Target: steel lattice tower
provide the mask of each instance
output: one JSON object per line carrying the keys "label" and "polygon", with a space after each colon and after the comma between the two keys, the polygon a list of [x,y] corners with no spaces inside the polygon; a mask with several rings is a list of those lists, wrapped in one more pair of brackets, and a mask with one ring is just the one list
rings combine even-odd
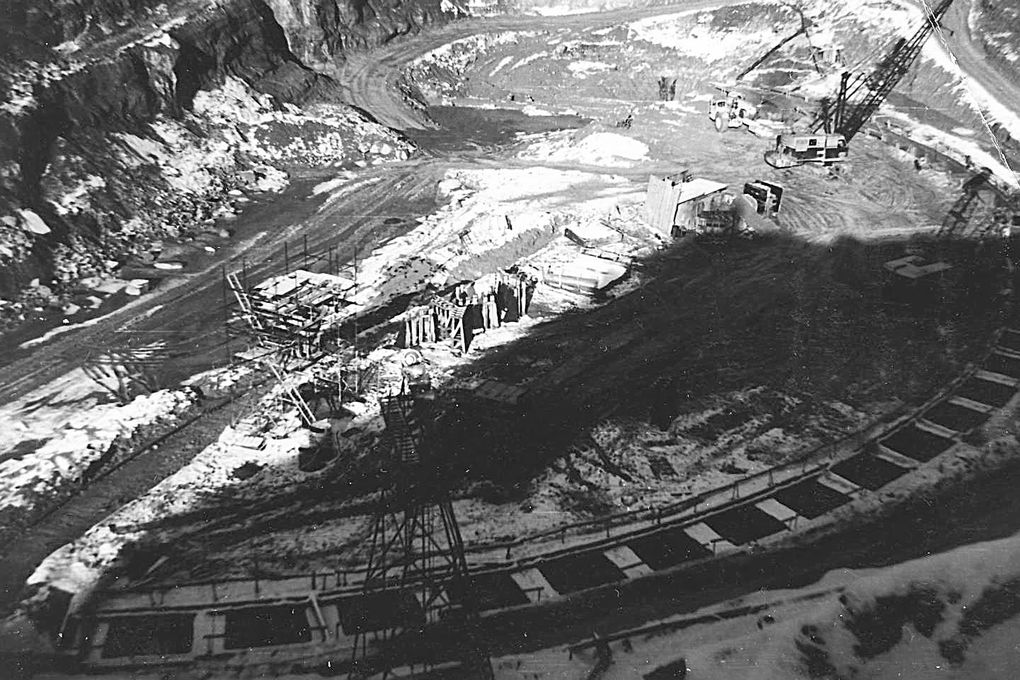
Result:
{"label": "steel lattice tower", "polygon": [[[433,401],[404,394],[381,399],[381,406],[392,454],[389,464],[389,483],[384,485],[373,523],[371,543],[363,593],[364,611],[357,614],[356,635],[349,678],[366,678],[380,673],[385,679],[393,668],[409,667],[413,675],[433,669],[438,663],[455,662],[473,679],[490,679],[494,676],[485,647],[478,633],[478,615],[460,533],[449,494],[449,477],[428,448],[423,423],[430,422]],[[457,643],[442,656],[435,648],[420,644],[426,626],[442,621],[456,631]],[[389,611],[392,624],[381,630],[371,630],[372,604]]]}

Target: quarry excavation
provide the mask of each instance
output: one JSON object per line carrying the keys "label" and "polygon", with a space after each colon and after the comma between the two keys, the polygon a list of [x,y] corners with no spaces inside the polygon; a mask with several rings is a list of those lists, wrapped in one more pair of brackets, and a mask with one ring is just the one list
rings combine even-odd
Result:
{"label": "quarry excavation", "polygon": [[1020,324],[1014,243],[1020,231],[1020,13],[1000,0],[747,1],[421,0],[351,4],[289,1],[11,3],[0,28],[0,396],[0,675],[16,678],[347,678],[582,679],[1015,677],[1018,670]]}

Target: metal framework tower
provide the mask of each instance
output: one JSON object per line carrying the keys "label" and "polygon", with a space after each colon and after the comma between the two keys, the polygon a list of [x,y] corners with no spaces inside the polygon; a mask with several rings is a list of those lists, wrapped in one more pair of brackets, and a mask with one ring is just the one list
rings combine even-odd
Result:
{"label": "metal framework tower", "polygon": [[938,238],[949,238],[963,236],[966,229],[977,206],[980,191],[985,187],[991,174],[990,170],[985,169],[969,178],[963,185],[960,197],[956,200],[944,219],[938,234]]}
{"label": "metal framework tower", "polygon": [[848,143],[870,118],[908,71],[928,39],[952,4],[953,0],[941,0],[933,8],[925,4],[923,10],[925,15],[923,23],[909,39],[900,39],[870,74],[843,72],[835,102],[823,102],[821,114],[816,119],[812,127],[815,132],[819,131],[841,133]]}
{"label": "metal framework tower", "polygon": [[[349,678],[387,677],[394,668],[410,668],[412,675],[423,674],[441,664],[455,664],[473,679],[493,678],[492,668],[476,625],[478,618],[461,537],[449,493],[449,477],[426,442],[424,424],[431,421],[433,400],[403,394],[384,398],[381,404],[392,454],[387,464],[390,481],[380,493],[380,502],[374,518],[370,552],[360,611],[354,614],[356,635]],[[426,626],[441,621],[457,631],[456,639],[441,652],[420,643]],[[385,615],[385,622],[371,619]]]}
{"label": "metal framework tower", "polygon": [[939,0],[933,7],[923,0],[924,21],[911,37],[899,39],[885,57],[870,74],[843,72],[836,99],[824,99],[810,126],[811,134],[780,135],[776,141],[776,147],[765,152],[765,161],[773,167],[784,169],[807,163],[819,163],[828,166],[847,158],[849,144],[906,74],[919,54],[931,33],[937,29],[953,0]]}
{"label": "metal framework tower", "polygon": [[315,416],[309,405],[301,394],[296,382],[281,364],[279,354],[287,348],[268,340],[266,334],[266,326],[261,316],[255,308],[249,295],[236,273],[231,272],[225,275],[226,282],[237,300],[243,318],[259,346],[276,351],[267,351],[258,359],[268,368],[275,378],[283,387],[284,398],[296,408],[303,425],[310,426],[315,422]]}

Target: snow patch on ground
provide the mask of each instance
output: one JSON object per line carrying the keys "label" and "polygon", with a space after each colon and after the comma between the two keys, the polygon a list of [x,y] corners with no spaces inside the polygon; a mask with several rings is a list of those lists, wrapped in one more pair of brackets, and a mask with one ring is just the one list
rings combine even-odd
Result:
{"label": "snow patch on ground", "polygon": [[[1020,139],[1020,115],[1017,110],[1000,101],[979,83],[968,77],[960,68],[955,57],[951,53],[947,52],[942,44],[932,38],[923,48],[922,55],[953,75],[960,82],[954,89],[955,93],[968,103],[991,123],[996,122],[1003,126],[1015,138]],[[1013,185],[1020,187],[1020,177],[1014,172],[1009,172],[1005,178]]]}
{"label": "snow patch on ground", "polygon": [[[1020,536],[982,543],[880,569],[832,571],[816,583],[799,589],[760,592],[663,621],[665,629],[655,634],[639,633],[610,646],[614,661],[598,677],[604,680],[631,680],[668,666],[685,667],[687,676],[708,680],[793,680],[824,677],[887,680],[921,677],[974,678],[1009,678],[1020,663],[1020,652],[1014,643],[1020,633],[1020,609],[1016,605],[1016,585],[1020,580]],[[593,648],[569,656],[563,649],[551,649],[535,653],[494,659],[497,679],[508,680],[584,677],[598,661]]]}
{"label": "snow patch on ground", "polygon": [[555,115],[554,113],[548,110],[531,105],[526,105],[520,109],[522,113],[528,116],[538,117]]}
{"label": "snow patch on ground", "polygon": [[[576,188],[586,185],[596,187],[620,185],[622,179],[581,172],[538,168],[493,170],[450,170],[440,187],[452,202],[438,212],[422,220],[421,225],[373,252],[359,267],[359,283],[370,289],[385,289],[387,281],[405,270],[411,260],[428,260],[428,279],[422,271],[422,283],[429,279],[438,286],[444,284],[449,271],[476,255],[492,250],[522,235],[525,230],[551,230],[554,213],[576,205]],[[507,218],[513,227],[508,229]]]}
{"label": "snow patch on ground", "polygon": [[110,315],[94,318],[75,324],[71,324],[54,328],[41,336],[32,339],[20,344],[18,349],[24,349],[45,343],[55,337],[67,332],[95,325]]}
{"label": "snow patch on ground", "polygon": [[489,74],[489,78],[493,77],[501,70],[511,62],[515,58],[512,56],[506,56],[495,66]]}
{"label": "snow patch on ground", "polygon": [[196,94],[194,105],[195,112],[206,117],[224,130],[237,126],[242,133],[229,140],[232,146],[249,153],[266,163],[283,164],[298,162],[314,165],[337,165],[370,155],[405,160],[413,150],[412,145],[398,138],[388,128],[368,120],[351,109],[336,106],[318,105],[302,109],[286,103],[280,112],[269,95],[257,93],[237,78],[227,78],[221,87]]}
{"label": "snow patch on ground", "polygon": [[355,174],[347,172],[333,179],[317,184],[312,190],[312,195],[319,195],[325,193],[329,193],[342,186],[353,178]]}
{"label": "snow patch on ground", "polygon": [[583,60],[580,60],[569,63],[567,68],[571,73],[577,77],[584,77],[588,75],[610,70],[614,69],[612,65],[604,62],[600,62]]}
{"label": "snow patch on ground", "polygon": [[[532,38],[538,34],[534,31],[504,31],[495,33],[478,34],[449,42],[414,59],[405,70],[406,76],[424,90],[434,91],[442,96],[453,96],[458,88],[458,84],[450,82],[450,79],[457,80],[477,61],[479,57],[494,47],[518,43],[521,39]],[[512,61],[512,57],[507,57],[492,70],[489,77],[493,77]]]}
{"label": "snow patch on ground", "polygon": [[531,63],[539,59],[551,56],[551,52],[545,51],[540,51],[522,58],[511,66],[510,70],[515,70]]}
{"label": "snow patch on ground", "polygon": [[56,210],[58,214],[63,215],[81,212],[89,207],[90,203],[86,199],[91,190],[106,188],[106,183],[103,178],[93,175],[86,175],[77,188],[65,194],[55,205]]}
{"label": "snow patch on ground", "polygon": [[639,140],[616,133],[598,132],[577,139],[573,130],[553,133],[545,133],[534,138],[518,156],[523,159],[556,163],[576,163],[584,165],[614,167],[630,167],[639,161],[646,160],[649,150],[648,146]]}
{"label": "snow patch on ground", "polygon": [[1020,188],[1020,179],[1014,171],[1003,164],[998,156],[985,150],[973,139],[965,139],[929,125],[917,123],[906,114],[887,107],[884,112],[888,117],[896,119],[908,131],[911,138],[944,152],[962,162],[968,155],[975,167],[988,167],[996,177],[1013,187]]}
{"label": "snow patch on ground", "polygon": [[80,370],[77,369],[60,380],[47,386],[44,393],[36,392],[0,408],[0,422],[6,422],[0,440],[0,507],[30,509],[35,499],[56,496],[66,485],[78,483],[90,465],[100,459],[118,437],[127,438],[140,427],[151,424],[192,404],[195,397],[191,390],[164,390],[142,395],[123,405],[110,402],[109,396]]}
{"label": "snow patch on ground", "polygon": [[710,64],[733,58],[733,56],[759,53],[782,37],[773,30],[749,30],[736,27],[724,31],[714,30],[703,20],[693,27],[689,26],[692,15],[711,18],[711,14],[701,14],[702,10],[688,10],[664,16],[646,18],[629,24],[629,35],[631,40],[639,40],[674,50],[686,56],[698,58]]}
{"label": "snow patch on ground", "polygon": [[[59,549],[46,558],[27,581],[29,585],[46,583],[68,588],[73,592],[86,590],[97,582],[104,570],[117,556],[124,545],[146,535],[143,525],[189,511],[203,494],[221,492],[232,486],[234,493],[259,495],[291,483],[307,476],[297,468],[298,449],[310,443],[310,432],[300,427],[296,412],[283,415],[267,435],[265,448],[257,451],[236,444],[238,432],[229,426],[216,442],[205,449],[189,464],[157,485],[145,495],[129,503],[89,530],[78,540]],[[247,480],[239,482],[233,471],[256,459],[263,470]],[[281,388],[265,398],[264,407],[280,399]]]}

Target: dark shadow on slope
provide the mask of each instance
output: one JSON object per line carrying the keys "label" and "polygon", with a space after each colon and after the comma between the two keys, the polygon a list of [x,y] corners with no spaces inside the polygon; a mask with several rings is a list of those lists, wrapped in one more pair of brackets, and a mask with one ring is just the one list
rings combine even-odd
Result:
{"label": "dark shadow on slope", "polygon": [[559,317],[537,326],[529,336],[476,357],[458,372],[528,387],[527,406],[515,413],[465,393],[450,396],[446,415],[433,435],[450,460],[462,460],[457,472],[521,489],[597,422],[609,416],[644,419],[664,396],[654,385],[673,384],[678,393],[667,396],[681,408],[705,398],[757,385],[818,401],[835,400],[860,408],[894,399],[921,404],[985,347],[990,332],[996,327],[1002,281],[1002,257],[992,246],[978,250],[964,243],[952,246],[953,267],[942,291],[905,303],[890,302],[882,263],[903,255],[905,243],[896,241],[864,243],[846,239],[824,246],[781,235],[713,250],[685,241],[644,262],[646,283],[596,308]]}
{"label": "dark shadow on slope", "polygon": [[[696,409],[735,390],[760,386],[809,401],[837,400],[860,409],[894,400],[919,404],[936,392],[986,346],[990,332],[997,327],[1002,256],[990,247],[979,252],[965,243],[953,247],[954,270],[943,295],[908,303],[890,303],[884,289],[884,262],[903,255],[905,242],[864,243],[843,239],[828,247],[782,235],[714,250],[686,240],[644,262],[644,285],[596,307],[548,320],[527,336],[486,353],[475,354],[457,372],[463,377],[485,377],[528,387],[525,404],[517,410],[478,397],[468,391],[444,393],[428,406],[426,439],[427,474],[418,477],[424,486],[452,485],[456,494],[475,495],[518,512],[515,504],[527,496],[535,479],[587,437],[593,425],[608,417],[645,420],[665,397],[677,410]],[[159,520],[150,529],[179,535],[173,568],[163,575],[207,572],[209,550],[219,551],[273,533],[372,513],[371,492],[389,479],[388,448],[382,435],[363,444],[374,452],[343,473],[328,473],[257,501],[232,492],[204,500],[191,511]],[[576,480],[580,515],[598,511],[599,490]],[[784,413],[777,408],[769,423],[795,431],[809,415]],[[310,557],[320,559],[343,549],[332,546]],[[664,382],[676,394],[662,395]]]}
{"label": "dark shadow on slope", "polygon": [[516,109],[496,108],[492,109],[450,106],[429,106],[427,115],[441,127],[434,130],[407,130],[408,136],[427,150],[436,153],[462,153],[466,148],[483,149],[493,149],[512,143],[518,135],[579,128],[590,122],[584,117],[573,115],[551,115],[530,116]]}
{"label": "dark shadow on slope", "polygon": [[[712,250],[686,240],[644,262],[645,284],[597,307],[560,316],[539,325],[529,335],[485,353],[474,354],[457,372],[461,377],[484,377],[529,388],[523,405],[517,410],[463,391],[443,393],[430,408],[426,438],[433,482],[480,493],[490,500],[515,501],[527,495],[533,479],[585,437],[593,425],[610,416],[643,420],[660,411],[664,398],[676,414],[734,390],[762,386],[807,400],[836,400],[860,408],[897,399],[921,404],[981,351],[998,322],[1001,256],[989,248],[980,253],[961,243],[943,300],[923,299],[914,304],[891,303],[884,292],[882,262],[903,255],[904,242],[862,243],[846,239],[824,247],[784,235]],[[341,475],[320,477],[256,502],[232,494],[207,499],[192,511],[161,520],[151,528],[165,531],[200,523],[204,531],[189,537],[195,549],[178,551],[200,560],[206,546],[222,547],[271,531],[371,512],[370,492],[387,479],[385,439],[381,435],[364,446],[377,450]],[[796,428],[795,414],[780,412],[778,402],[770,424]],[[370,312],[376,337],[385,337],[382,309]],[[411,299],[405,295],[384,309],[397,314]]]}
{"label": "dark shadow on slope", "polygon": [[[596,423],[607,416],[646,418],[659,392],[648,388],[662,377],[674,378],[680,404],[752,384],[860,405],[875,400],[923,401],[955,374],[964,362],[978,356],[998,322],[999,292],[1004,286],[1001,251],[958,244],[948,254],[957,263],[943,295],[911,305],[889,303],[883,293],[883,262],[903,255],[904,242],[861,243],[847,240],[826,247],[783,235],[713,250],[685,241],[645,261],[644,284],[597,307],[552,319],[519,340],[477,356],[457,372],[465,376],[481,374],[529,385],[529,402],[519,411],[506,410],[466,392],[442,395],[431,407],[423,485],[453,484],[462,487],[474,480],[488,480],[513,498]],[[217,523],[215,537],[191,535],[186,525],[173,543],[175,574],[195,578],[210,567],[204,555],[276,530],[372,512],[369,492],[387,479],[385,446],[379,446],[378,455],[365,457],[365,466],[255,502],[231,495],[203,499],[193,512]],[[720,586],[715,572],[692,601],[710,601]],[[604,603],[606,598],[595,598],[570,621]],[[165,535],[170,526],[162,521],[149,529]],[[854,561],[867,563],[870,554],[863,549]],[[140,549],[156,539],[139,540]]]}

